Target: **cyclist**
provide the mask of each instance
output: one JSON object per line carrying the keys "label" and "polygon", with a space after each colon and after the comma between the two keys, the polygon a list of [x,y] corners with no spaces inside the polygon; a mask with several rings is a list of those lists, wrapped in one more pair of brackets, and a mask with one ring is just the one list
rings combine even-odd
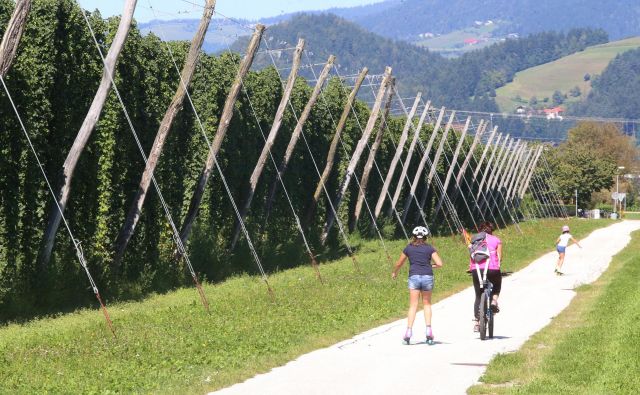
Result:
{"label": "cyclist", "polygon": [[557,264],[554,272],[558,275],[564,275],[561,271],[562,266],[564,262],[566,249],[570,241],[573,241],[578,247],[582,248],[578,242],[570,233],[570,229],[568,225],[564,225],[562,228],[562,232],[560,236],[556,239],[556,248],[559,255]]}
{"label": "cyclist", "polygon": [[443,263],[435,248],[424,241],[429,232],[427,227],[419,226],[413,229],[413,237],[411,242],[405,247],[395,265],[392,272],[392,278],[396,279],[398,272],[408,257],[410,266],[408,283],[409,293],[409,307],[407,321],[407,328],[403,339],[408,345],[412,334],[412,329],[416,314],[420,297],[422,297],[426,327],[427,344],[433,344],[434,335],[431,326],[431,297],[434,284],[433,268],[437,268],[442,267]]}
{"label": "cyclist", "polygon": [[[499,313],[498,299],[501,289],[502,277],[500,269],[500,264],[502,260],[502,242],[498,237],[493,235],[493,224],[490,222],[484,222],[478,225],[478,232],[485,233],[485,238],[487,246],[489,250],[489,258],[483,262],[478,264],[481,271],[485,269],[485,265],[489,265],[487,272],[487,280],[493,284],[491,295],[492,297],[491,308],[494,313]],[[483,290],[480,286],[480,280],[476,273],[476,263],[471,259],[469,269],[472,275],[473,283],[475,292],[474,311],[474,331],[479,332],[479,311],[480,301]]]}

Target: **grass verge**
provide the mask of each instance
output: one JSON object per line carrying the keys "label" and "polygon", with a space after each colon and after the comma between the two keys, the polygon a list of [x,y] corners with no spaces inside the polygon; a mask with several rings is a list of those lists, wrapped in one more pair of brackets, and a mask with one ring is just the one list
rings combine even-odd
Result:
{"label": "grass verge", "polygon": [[640,289],[637,282],[640,277],[640,231],[634,233],[628,246],[615,256],[607,272],[594,283],[580,287],[572,303],[549,325],[529,339],[518,352],[495,356],[481,379],[483,383],[470,388],[468,394],[637,394],[640,388],[640,360],[637,353],[640,348]]}
{"label": "grass verge", "polygon": [[[112,339],[98,310],[84,310],[58,317],[48,317],[20,325],[14,324],[0,328],[0,393],[106,393],[110,392],[161,393],[199,393],[224,387],[280,365],[306,352],[333,344],[369,328],[403,317],[406,307],[406,280],[390,280],[390,267],[376,240],[363,243],[357,254],[363,274],[357,274],[349,258],[321,265],[324,285],[318,283],[310,267],[305,266],[273,274],[269,280],[276,293],[276,302],[272,303],[260,278],[251,276],[236,277],[219,284],[209,284],[204,287],[212,307],[211,315],[204,313],[194,289],[183,289],[169,294],[153,296],[141,302],[122,303],[109,306],[118,336]],[[518,270],[553,247],[561,222],[555,219],[522,224],[523,235],[511,227],[497,232],[505,244],[504,270]],[[447,237],[433,240],[446,265],[436,273],[437,285],[434,295],[436,301],[468,286],[470,281],[466,273],[467,251],[458,239]],[[568,221],[576,237],[583,237],[595,229],[610,224],[608,220],[573,220]],[[401,240],[386,243],[394,259],[407,242]]]}

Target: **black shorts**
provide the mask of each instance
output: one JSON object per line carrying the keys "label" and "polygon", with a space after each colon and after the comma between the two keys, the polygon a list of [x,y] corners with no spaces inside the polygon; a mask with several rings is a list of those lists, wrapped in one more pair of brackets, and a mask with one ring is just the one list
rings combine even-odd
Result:
{"label": "black shorts", "polygon": [[[500,270],[487,270],[487,279],[491,282],[493,286],[492,291],[492,295],[499,295],[501,290],[502,276]],[[473,270],[471,273],[476,294],[482,293],[482,289],[480,287],[480,282],[478,278],[477,271]],[[481,275],[483,272],[481,270]]]}

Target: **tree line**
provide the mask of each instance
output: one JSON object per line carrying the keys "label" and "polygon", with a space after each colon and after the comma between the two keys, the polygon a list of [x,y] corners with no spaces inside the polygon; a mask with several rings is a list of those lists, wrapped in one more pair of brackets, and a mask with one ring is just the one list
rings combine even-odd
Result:
{"label": "tree line", "polygon": [[[77,166],[66,215],[104,297],[110,299],[139,297],[151,292],[162,292],[191,282],[182,260],[177,259],[174,239],[156,193],[150,189],[141,217],[118,270],[113,267],[114,243],[138,188],[138,182],[145,166],[116,95],[111,90],[90,141]],[[61,168],[99,84],[103,65],[75,0],[41,0],[33,3],[13,67],[5,80],[44,167],[55,186],[63,181]],[[91,303],[91,296],[68,235],[58,230],[50,262],[42,266],[37,260],[52,200],[5,93],[0,94],[0,151],[0,320],[23,317]],[[115,80],[145,152],[149,151],[162,118],[180,81],[164,44],[153,34],[143,36],[133,25],[116,67]],[[284,89],[276,68],[269,67],[248,72],[227,135],[216,157],[237,204],[249,193],[249,177],[264,145],[263,132],[269,130]],[[235,213],[216,172],[207,186],[187,247],[194,268],[207,281],[218,281],[235,274],[257,271],[245,239],[232,251],[228,242],[234,231]],[[154,173],[174,219],[184,219],[209,149],[201,135],[195,113],[187,104],[178,112]],[[339,78],[331,78],[310,114],[304,129],[310,152],[301,144],[293,153],[284,182],[296,214],[307,213],[318,178],[313,160],[323,164],[349,90]],[[308,260],[289,203],[281,193],[268,209],[264,204],[278,169],[269,163],[255,192],[254,203],[245,221],[267,271],[297,266]],[[189,90],[209,140],[215,135],[224,103],[241,60],[238,54],[226,53],[215,56],[201,53]],[[363,101],[356,101],[343,130],[344,152],[338,148],[336,164],[327,181],[327,190],[334,195],[345,176],[350,154],[354,150],[371,112]],[[331,232],[325,245],[319,240],[328,211],[327,197],[323,195],[305,231],[320,260],[345,254],[345,248],[336,231]],[[382,175],[386,174],[405,123],[404,117],[387,117],[376,158]],[[295,113],[288,108],[282,119],[282,135],[290,134],[313,91],[305,78],[296,78],[290,98]],[[119,18],[103,19],[97,11],[88,15],[104,54],[108,51],[119,23]],[[344,195],[338,218],[345,223],[352,221],[359,191],[353,182]],[[458,136],[453,132],[448,135],[441,161],[436,162],[438,178],[446,174]],[[419,188],[417,193],[424,202],[427,215],[434,209],[439,193]],[[376,199],[384,181],[373,173],[365,196],[370,203]],[[10,0],[0,0],[0,34],[4,31],[14,5]],[[170,47],[179,65],[184,62],[190,45],[185,42],[171,42]],[[364,214],[353,230],[365,237],[373,235],[373,222]],[[386,238],[403,234],[392,218],[379,222]],[[276,161],[284,155],[288,138],[278,138],[271,150]],[[464,224],[471,223],[462,202],[455,202]],[[426,122],[419,136],[424,141],[434,128]],[[420,216],[412,214],[407,221],[408,228],[421,222]],[[432,224],[435,231],[447,231],[444,219]],[[360,161],[355,173],[360,176],[366,164]],[[415,158],[408,171],[410,175],[419,166]],[[468,136],[462,144],[468,151],[472,138]],[[441,145],[438,136],[433,146]]]}

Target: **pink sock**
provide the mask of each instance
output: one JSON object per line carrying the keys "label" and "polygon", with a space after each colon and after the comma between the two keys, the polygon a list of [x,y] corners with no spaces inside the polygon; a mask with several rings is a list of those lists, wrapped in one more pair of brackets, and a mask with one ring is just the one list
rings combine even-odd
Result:
{"label": "pink sock", "polygon": [[404,338],[407,339],[412,337],[412,330],[411,328],[407,328],[405,334]]}
{"label": "pink sock", "polygon": [[431,326],[427,326],[426,329],[426,336],[429,337],[433,337],[433,334]]}

